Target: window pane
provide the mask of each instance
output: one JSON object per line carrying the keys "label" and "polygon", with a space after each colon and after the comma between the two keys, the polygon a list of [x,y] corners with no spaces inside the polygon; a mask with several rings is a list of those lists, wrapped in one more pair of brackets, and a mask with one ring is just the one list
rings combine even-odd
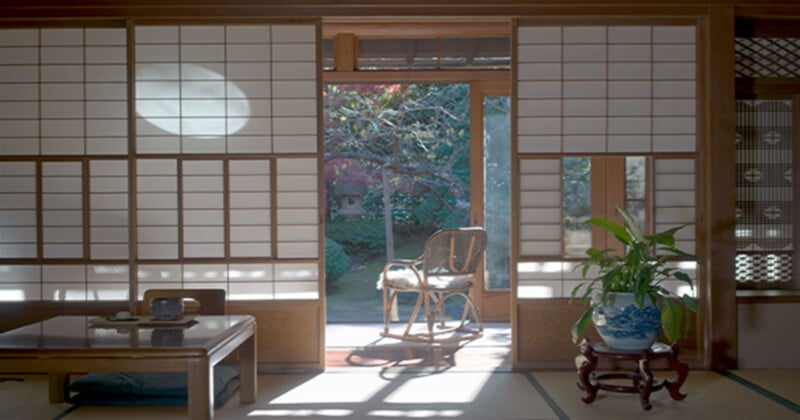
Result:
{"label": "window pane", "polygon": [[629,215],[631,215],[641,229],[645,226],[646,218],[645,205],[645,201],[626,201],[626,209]]}
{"label": "window pane", "polygon": [[485,255],[485,265],[486,277],[485,284],[487,289],[508,289],[510,285],[509,259],[510,251],[510,150],[508,146],[510,137],[510,100],[508,96],[484,98],[484,175],[485,223],[488,239],[488,244]]}
{"label": "window pane", "polygon": [[645,157],[640,157],[630,156],[625,158],[626,170],[626,195],[625,206],[628,213],[632,216],[642,230],[645,230],[646,224],[645,201],[646,197],[646,174]]}
{"label": "window pane", "polygon": [[433,69],[437,67],[437,47],[436,39],[358,39],[358,68],[362,70],[416,69]]}
{"label": "window pane", "polygon": [[630,156],[625,158],[626,162],[626,200],[645,200],[645,157],[632,157]]}
{"label": "window pane", "polygon": [[322,39],[322,64],[323,70],[334,70],[334,43],[333,39]]}
{"label": "window pane", "polygon": [[591,215],[591,157],[565,157],[563,161],[562,181],[563,187],[563,211],[564,255],[569,256],[583,256],[586,250],[591,247],[591,228],[585,222]]}
{"label": "window pane", "polygon": [[445,68],[510,68],[510,42],[508,38],[504,37],[496,37],[494,38],[444,38],[440,39],[440,52],[441,58],[440,67]]}
{"label": "window pane", "polygon": [[453,69],[457,68],[466,69],[470,68],[487,69],[510,69],[510,41],[508,37],[488,37],[484,38],[436,38],[414,39],[358,39],[358,69],[363,70],[417,70],[443,68]]}

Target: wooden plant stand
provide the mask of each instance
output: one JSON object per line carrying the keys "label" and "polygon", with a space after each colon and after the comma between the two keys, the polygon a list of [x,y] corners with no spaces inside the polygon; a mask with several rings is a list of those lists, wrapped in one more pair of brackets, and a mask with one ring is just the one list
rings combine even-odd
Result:
{"label": "wooden plant stand", "polygon": [[[672,400],[683,400],[687,395],[680,392],[680,388],[685,381],[689,370],[688,365],[678,360],[678,349],[676,345],[670,346],[658,342],[652,345],[650,349],[639,351],[629,351],[612,349],[602,342],[590,342],[585,340],[581,345],[581,353],[584,358],[578,369],[579,382],[577,386],[587,394],[581,399],[585,404],[590,404],[595,400],[598,390],[604,390],[614,392],[639,394],[641,406],[644,410],[650,410],[652,406],[649,400],[652,392],[665,388],[669,391]],[[600,358],[635,361],[633,372],[615,372],[599,374],[594,372]],[[669,368],[678,373],[675,382],[654,378],[650,368],[650,361],[666,358]],[[632,385],[620,385],[602,382],[610,379],[628,379],[632,380]]]}

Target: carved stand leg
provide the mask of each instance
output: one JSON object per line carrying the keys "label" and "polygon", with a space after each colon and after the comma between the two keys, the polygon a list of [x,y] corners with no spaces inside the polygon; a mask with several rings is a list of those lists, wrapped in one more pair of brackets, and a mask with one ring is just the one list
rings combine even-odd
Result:
{"label": "carved stand leg", "polygon": [[677,373],[677,378],[675,383],[665,380],[664,385],[668,390],[672,399],[677,400],[683,400],[687,395],[680,392],[680,388],[688,376],[689,368],[688,364],[678,361],[678,350],[676,346],[672,346],[672,353],[667,360],[669,367]]}
{"label": "carved stand leg", "polygon": [[595,400],[597,392],[600,388],[599,384],[593,384],[590,379],[590,374],[597,368],[598,359],[590,345],[586,344],[581,346],[581,353],[586,358],[581,365],[578,371],[579,375],[579,387],[586,392],[586,396],[581,398],[584,403],[589,404]]}
{"label": "carved stand leg", "polygon": [[643,383],[640,387],[640,401],[641,405],[644,410],[650,410],[652,406],[649,401],[650,396],[653,389],[653,375],[650,369],[647,355],[644,353],[639,361],[639,370]]}
{"label": "carved stand leg", "polygon": [[[664,388],[668,389],[672,400],[683,400],[687,396],[679,391],[688,376],[689,366],[678,360],[678,351],[677,346],[667,346],[662,343],[657,343],[649,349],[640,352],[609,349],[604,343],[592,343],[585,339],[580,348],[581,353],[576,360],[579,378],[578,387],[586,393],[581,399],[584,403],[588,404],[594,401],[599,390],[614,392],[639,394],[641,407],[646,411],[651,410],[652,406],[650,399],[652,393]],[[633,372],[615,372],[599,374],[595,372],[600,358],[630,361],[634,362]],[[666,359],[670,368],[677,373],[677,378],[672,382],[654,377],[649,362]],[[612,380],[632,380],[632,385],[619,385]]]}

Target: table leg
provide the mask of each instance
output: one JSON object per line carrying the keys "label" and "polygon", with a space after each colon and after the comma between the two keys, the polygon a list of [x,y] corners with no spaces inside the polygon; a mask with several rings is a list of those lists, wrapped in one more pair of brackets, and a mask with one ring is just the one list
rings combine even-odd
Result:
{"label": "table leg", "polygon": [[589,378],[590,374],[596,369],[598,360],[591,347],[591,346],[584,344],[581,349],[583,355],[586,359],[581,364],[578,370],[579,380],[579,387],[586,392],[585,396],[581,398],[584,403],[589,404],[595,400],[599,388],[599,384],[592,384]]}
{"label": "table leg", "polygon": [[49,399],[50,403],[63,403],[66,397],[69,374],[60,373],[48,373],[49,387]]}
{"label": "table leg", "polygon": [[676,346],[672,346],[672,353],[668,359],[668,366],[678,374],[676,382],[664,381],[664,385],[669,391],[671,398],[675,400],[683,400],[686,396],[686,394],[680,392],[680,388],[685,381],[688,375],[689,368],[688,364],[678,361],[678,350]]}
{"label": "table leg", "polygon": [[187,403],[188,407],[188,418],[194,420],[208,420],[213,419],[214,415],[213,398],[213,378],[212,367],[207,359],[200,359],[191,361],[188,371],[188,399]]}
{"label": "table leg", "polygon": [[641,386],[640,395],[640,401],[641,405],[644,410],[650,410],[652,406],[649,401],[650,396],[653,388],[653,375],[649,367],[649,363],[647,357],[643,355],[639,362],[639,372],[644,382]]}
{"label": "table leg", "polygon": [[257,372],[256,349],[256,335],[254,334],[244,342],[240,347],[240,402],[249,403],[255,402],[257,393]]}

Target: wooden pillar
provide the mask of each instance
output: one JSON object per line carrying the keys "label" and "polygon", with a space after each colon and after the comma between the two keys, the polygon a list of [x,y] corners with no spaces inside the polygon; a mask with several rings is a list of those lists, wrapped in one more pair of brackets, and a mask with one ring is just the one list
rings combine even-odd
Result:
{"label": "wooden pillar", "polygon": [[699,195],[703,209],[698,216],[698,232],[702,247],[697,250],[702,264],[698,281],[702,323],[704,364],[706,368],[719,369],[736,369],[738,355],[736,290],[735,271],[735,200],[736,196],[735,179],[735,87],[734,60],[735,16],[733,6],[711,6],[704,27],[702,56],[703,104],[704,122],[702,147],[697,169],[703,181]]}
{"label": "wooden pillar", "polygon": [[[592,206],[591,213],[592,217],[603,218],[621,224],[623,223],[622,217],[616,212],[616,207],[625,207],[625,158],[620,156],[610,156],[604,157],[594,156],[591,162],[591,200]],[[604,229],[592,226],[592,246],[599,249],[612,248],[623,251],[622,244],[611,234]]]}
{"label": "wooden pillar", "polygon": [[357,68],[357,39],[353,33],[341,33],[334,36],[334,67],[336,71],[355,71]]}

